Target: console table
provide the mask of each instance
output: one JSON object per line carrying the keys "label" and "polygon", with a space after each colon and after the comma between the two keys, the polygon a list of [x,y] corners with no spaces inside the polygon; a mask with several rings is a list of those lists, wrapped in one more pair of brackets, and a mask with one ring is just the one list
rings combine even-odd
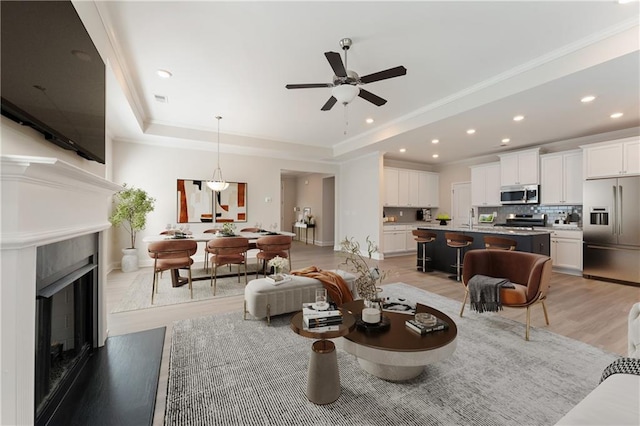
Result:
{"label": "console table", "polygon": [[301,241],[301,234],[303,229],[305,233],[305,244],[308,244],[308,230],[311,229],[312,231],[312,244],[316,243],[315,242],[315,224],[310,224],[298,222],[294,223],[294,229],[298,240]]}

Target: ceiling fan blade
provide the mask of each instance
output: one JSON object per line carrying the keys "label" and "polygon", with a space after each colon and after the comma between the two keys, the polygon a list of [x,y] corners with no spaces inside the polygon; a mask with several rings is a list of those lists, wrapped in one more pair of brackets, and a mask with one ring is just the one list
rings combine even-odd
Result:
{"label": "ceiling fan blade", "polygon": [[323,111],[327,111],[329,110],[336,104],[337,100],[334,96],[331,96],[321,109]]}
{"label": "ceiling fan blade", "polygon": [[331,87],[335,86],[331,83],[318,83],[314,84],[287,84],[285,87],[288,89],[294,89],[313,88],[322,88]]}
{"label": "ceiling fan blade", "polygon": [[359,93],[358,96],[376,105],[377,106],[381,106],[385,104],[388,101],[372,93],[361,88]]}
{"label": "ceiling fan blade", "polygon": [[335,75],[339,77],[347,77],[347,75],[343,62],[339,53],[335,52],[325,52],[325,56],[330,64],[333,70]]}
{"label": "ceiling fan blade", "polygon": [[360,80],[364,84],[382,80],[396,77],[406,75],[407,69],[403,66],[397,66],[399,67],[392,68],[382,71],[374,73],[361,77]]}

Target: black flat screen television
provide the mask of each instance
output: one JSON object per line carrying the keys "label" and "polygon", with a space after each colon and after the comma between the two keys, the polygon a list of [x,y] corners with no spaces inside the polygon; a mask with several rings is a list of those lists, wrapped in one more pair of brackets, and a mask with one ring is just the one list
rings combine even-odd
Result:
{"label": "black flat screen television", "polygon": [[42,133],[46,139],[63,148],[73,150],[82,157],[105,164],[105,65],[71,2],[67,1],[1,1],[0,5],[1,27],[1,109],[3,115],[24,125],[32,127]]}

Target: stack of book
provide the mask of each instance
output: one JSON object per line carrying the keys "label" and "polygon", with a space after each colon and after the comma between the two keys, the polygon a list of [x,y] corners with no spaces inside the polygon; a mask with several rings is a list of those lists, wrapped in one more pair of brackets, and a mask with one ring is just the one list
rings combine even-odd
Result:
{"label": "stack of book", "polygon": [[319,332],[328,331],[334,331],[339,329],[340,324],[342,324],[343,320],[342,311],[330,309],[328,310],[316,310],[312,303],[303,303],[303,318],[304,328],[307,329]]}
{"label": "stack of book", "polygon": [[405,321],[405,323],[407,328],[419,334],[424,335],[432,332],[445,330],[449,327],[447,323],[439,319],[438,318],[436,324],[429,326],[427,326],[413,319]]}

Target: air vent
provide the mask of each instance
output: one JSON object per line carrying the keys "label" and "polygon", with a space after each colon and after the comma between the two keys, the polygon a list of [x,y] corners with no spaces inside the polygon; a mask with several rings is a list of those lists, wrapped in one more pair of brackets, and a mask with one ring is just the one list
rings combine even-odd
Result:
{"label": "air vent", "polygon": [[154,95],[156,101],[162,103],[168,103],[168,98],[166,96],[162,95]]}

